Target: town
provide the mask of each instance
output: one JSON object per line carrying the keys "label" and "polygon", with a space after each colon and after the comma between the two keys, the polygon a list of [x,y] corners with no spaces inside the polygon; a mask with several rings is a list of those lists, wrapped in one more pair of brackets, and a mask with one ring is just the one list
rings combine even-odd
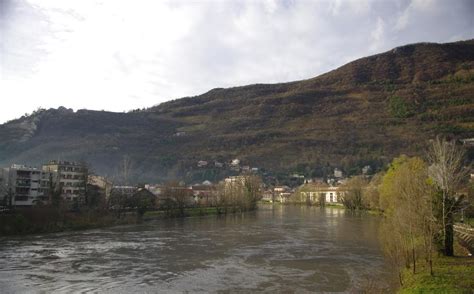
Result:
{"label": "town", "polygon": [[[238,183],[245,183],[249,176],[258,177],[258,168],[239,167],[239,159],[234,159],[229,163],[234,171],[241,172],[241,175],[227,177],[219,183],[213,183],[207,180],[201,183],[196,183],[188,185],[181,181],[174,181],[164,184],[151,183],[136,185],[128,185],[115,183],[113,179],[91,173],[88,164],[79,162],[51,160],[40,167],[34,167],[21,164],[16,164],[0,169],[0,201],[3,210],[15,207],[19,208],[51,205],[54,201],[61,200],[68,209],[73,210],[85,205],[86,203],[102,201],[109,209],[117,209],[117,199],[149,198],[153,205],[153,209],[160,209],[173,202],[182,201],[186,207],[214,207],[219,205],[219,192],[221,186],[229,187]],[[291,178],[296,178],[304,182],[292,188],[286,185],[269,185],[259,182],[258,191],[258,200],[271,203],[304,203],[314,205],[323,205],[327,204],[342,205],[342,198],[345,189],[341,187],[348,181],[343,176],[342,171],[336,168],[333,177],[308,179],[298,174],[292,174]],[[364,176],[370,171],[370,165],[363,168]],[[197,166],[202,167],[206,165],[200,160]],[[183,200],[177,200],[178,193]]]}

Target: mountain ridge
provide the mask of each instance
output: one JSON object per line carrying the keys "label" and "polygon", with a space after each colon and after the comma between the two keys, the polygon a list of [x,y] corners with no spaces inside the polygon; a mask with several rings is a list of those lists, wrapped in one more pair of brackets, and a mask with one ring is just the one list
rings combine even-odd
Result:
{"label": "mountain ridge", "polygon": [[[175,178],[182,178],[192,181],[205,179],[216,180],[234,172],[227,169],[211,167],[214,161],[227,162],[234,158],[241,158],[244,164],[261,168],[278,176],[295,171],[311,176],[328,174],[333,167],[339,167],[350,173],[354,173],[368,163],[378,168],[400,153],[419,154],[423,152],[427,140],[438,134],[459,138],[474,136],[474,39],[444,44],[430,43],[409,44],[375,55],[358,59],[329,72],[306,80],[275,84],[257,84],[228,88],[217,88],[200,95],[168,101],[144,110],[125,113],[84,110],[73,111],[65,108],[45,110],[0,125],[0,164],[19,163],[37,164],[46,160],[59,158],[88,161],[101,174],[115,175],[123,155],[133,159],[135,180],[158,181]],[[209,161],[209,166],[199,169],[196,165],[199,160]]]}

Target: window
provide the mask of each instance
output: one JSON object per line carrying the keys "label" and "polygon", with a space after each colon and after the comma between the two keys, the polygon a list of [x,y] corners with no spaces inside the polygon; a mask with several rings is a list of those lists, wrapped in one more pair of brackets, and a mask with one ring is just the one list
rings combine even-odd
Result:
{"label": "window", "polygon": [[16,182],[17,186],[30,186],[30,182],[29,180],[19,179]]}
{"label": "window", "polygon": [[27,188],[17,187],[15,190],[17,194],[28,194],[29,192],[29,188]]}

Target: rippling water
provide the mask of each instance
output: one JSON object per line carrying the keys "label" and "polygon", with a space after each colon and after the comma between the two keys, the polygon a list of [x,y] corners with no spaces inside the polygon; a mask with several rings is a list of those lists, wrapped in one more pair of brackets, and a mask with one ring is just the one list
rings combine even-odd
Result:
{"label": "rippling water", "polygon": [[366,215],[354,215],[339,209],[328,208],[324,209],[299,206],[279,206],[263,205],[257,212],[221,217],[216,216],[147,222],[146,224],[85,231],[0,239],[0,293],[35,292],[108,292],[113,293],[152,292],[168,293],[183,292],[255,292],[352,292],[369,287],[390,287],[393,275],[382,256],[376,236],[379,218]]}

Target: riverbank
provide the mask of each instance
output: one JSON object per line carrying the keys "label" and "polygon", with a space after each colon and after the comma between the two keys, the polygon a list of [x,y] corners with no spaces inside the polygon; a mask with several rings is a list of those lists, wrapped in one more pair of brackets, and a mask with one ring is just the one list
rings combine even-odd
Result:
{"label": "riverbank", "polygon": [[43,208],[39,209],[23,210],[0,215],[0,236],[23,235],[35,234],[54,233],[66,231],[74,231],[100,228],[110,226],[129,224],[137,223],[137,219],[135,215],[126,215],[122,218],[118,218],[114,215],[108,212],[101,211],[73,212],[59,212],[52,209]]}
{"label": "riverbank", "polygon": [[315,205],[309,205],[305,202],[285,202],[273,201],[275,202],[261,200],[261,201],[258,202],[258,204],[269,205],[294,205],[299,206],[303,205],[304,206],[310,206],[326,208],[333,208],[346,209],[346,208],[343,204],[335,203],[328,203],[323,206],[318,205],[314,204]]}
{"label": "riverbank", "polygon": [[179,214],[177,210],[175,211],[147,211],[143,216],[142,220],[146,221],[151,220],[162,219],[182,217],[194,217],[201,216],[216,215],[220,213],[217,207],[194,207],[192,208],[185,208],[183,215]]}
{"label": "riverbank", "polygon": [[415,275],[410,270],[406,270],[403,274],[404,284],[398,292],[403,294],[410,293],[472,293],[474,286],[474,257],[469,255],[468,251],[457,243],[455,245],[455,257],[440,256],[436,256],[433,261],[434,275],[431,276],[426,264],[420,264]]}
{"label": "riverbank", "polygon": [[[31,209],[18,211],[14,213],[0,215],[0,236],[39,234],[94,229],[113,226],[137,224],[146,221],[174,218],[194,217],[223,214],[224,210],[216,207],[193,207],[189,208],[185,208],[182,214],[178,209],[165,211],[163,210],[147,211],[141,218],[134,212],[125,213],[119,218],[111,211],[62,212],[60,213],[48,208]],[[234,213],[231,209],[225,213]]]}

